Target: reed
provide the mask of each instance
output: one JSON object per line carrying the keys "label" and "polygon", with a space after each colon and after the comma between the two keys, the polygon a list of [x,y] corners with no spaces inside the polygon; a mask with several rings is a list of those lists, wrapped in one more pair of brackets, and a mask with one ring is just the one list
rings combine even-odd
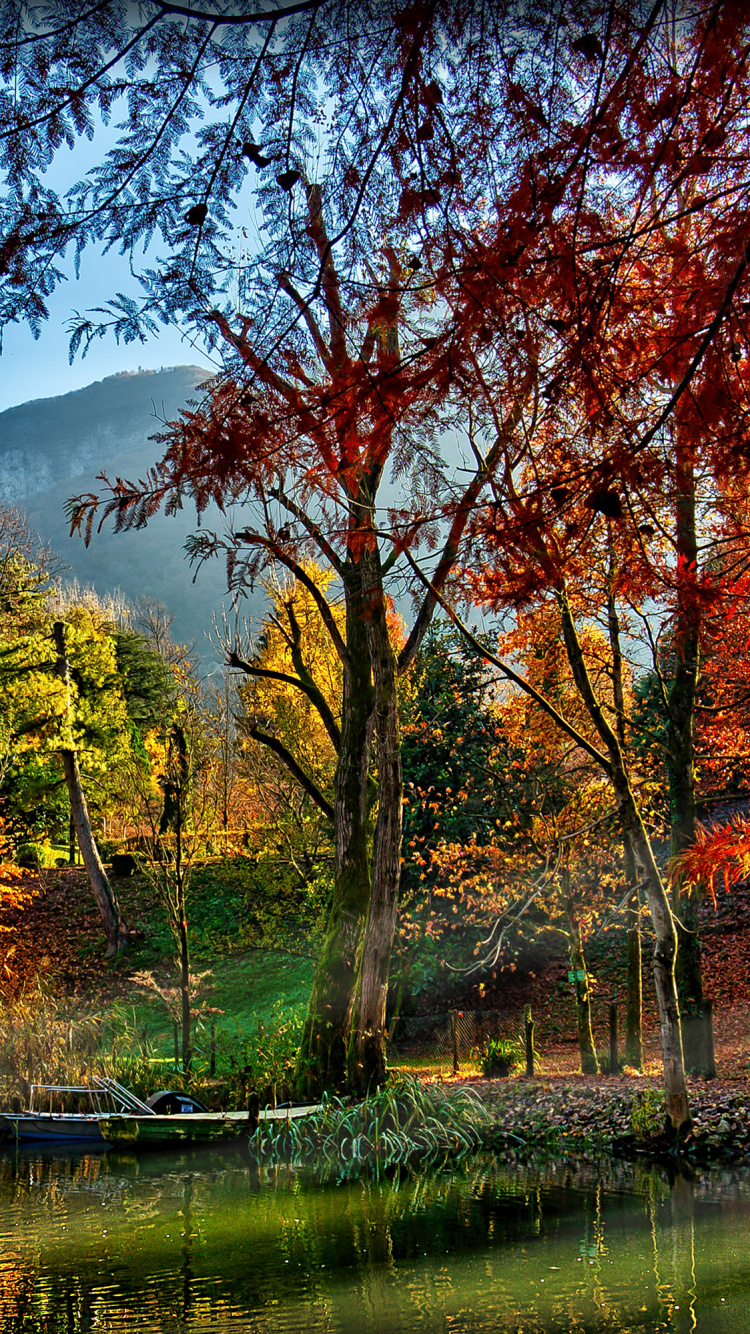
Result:
{"label": "reed", "polygon": [[75,1012],[61,1004],[40,984],[14,1000],[0,1005],[0,1106],[9,1106],[13,1096],[20,1097],[23,1104],[27,1106],[30,1085],[43,1083],[76,1084],[93,1074],[108,1074],[102,1039],[102,1025],[99,1016]]}
{"label": "reed", "polygon": [[260,1123],[249,1144],[260,1161],[269,1166],[281,1161],[322,1170],[333,1169],[346,1176],[359,1174],[363,1169],[404,1163],[417,1159],[459,1158],[481,1147],[491,1119],[478,1097],[468,1089],[449,1093],[425,1085],[413,1077],[402,1076],[358,1104],[348,1104],[336,1097],[324,1100],[321,1111],[304,1118]]}

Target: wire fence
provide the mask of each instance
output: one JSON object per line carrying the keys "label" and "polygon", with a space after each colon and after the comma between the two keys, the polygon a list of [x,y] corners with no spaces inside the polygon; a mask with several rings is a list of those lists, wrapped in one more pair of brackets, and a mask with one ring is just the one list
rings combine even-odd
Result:
{"label": "wire fence", "polygon": [[471,1063],[489,1039],[512,1039],[524,1043],[524,1014],[517,1009],[505,1010],[461,1011],[455,1010],[427,1016],[400,1016],[390,1025],[388,1045],[389,1062],[421,1061],[446,1071],[452,1071],[456,1065]]}

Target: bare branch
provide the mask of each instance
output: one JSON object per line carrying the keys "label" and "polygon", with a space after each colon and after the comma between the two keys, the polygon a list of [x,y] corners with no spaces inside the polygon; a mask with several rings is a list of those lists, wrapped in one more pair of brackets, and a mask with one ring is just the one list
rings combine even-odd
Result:
{"label": "bare branch", "polygon": [[248,735],[265,746],[278,756],[295,779],[329,820],[333,821],[334,815],[334,809],[310,777],[306,774],[285,746],[276,738],[262,731],[256,726],[252,724],[248,728]]}

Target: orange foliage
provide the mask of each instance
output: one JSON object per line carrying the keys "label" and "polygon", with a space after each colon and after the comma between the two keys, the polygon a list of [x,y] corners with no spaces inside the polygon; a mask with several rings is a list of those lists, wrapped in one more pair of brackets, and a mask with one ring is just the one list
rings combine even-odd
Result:
{"label": "orange foliage", "polygon": [[670,861],[670,873],[673,882],[680,878],[686,883],[694,885],[704,885],[715,901],[716,882],[719,878],[727,893],[733,885],[750,878],[750,821],[739,815],[726,824],[712,827],[699,826],[694,844]]}

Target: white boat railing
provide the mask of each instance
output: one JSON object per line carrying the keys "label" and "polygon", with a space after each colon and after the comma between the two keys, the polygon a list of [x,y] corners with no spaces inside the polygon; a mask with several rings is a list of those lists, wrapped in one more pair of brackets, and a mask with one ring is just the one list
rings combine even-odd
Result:
{"label": "white boat railing", "polygon": [[153,1109],[112,1078],[101,1076],[93,1076],[91,1084],[82,1086],[43,1084],[34,1084],[30,1085],[29,1113],[38,1115],[42,1111],[34,1106],[36,1092],[49,1094],[49,1113],[53,1112],[53,1095],[58,1093],[61,1097],[73,1094],[87,1096],[91,1101],[91,1110],[94,1115],[103,1116],[114,1113],[119,1114],[154,1115]]}
{"label": "white boat railing", "polygon": [[98,1076],[94,1076],[92,1082],[97,1088],[110,1094],[113,1100],[119,1104],[118,1111],[136,1113],[142,1115],[154,1115],[153,1109],[112,1078]]}

